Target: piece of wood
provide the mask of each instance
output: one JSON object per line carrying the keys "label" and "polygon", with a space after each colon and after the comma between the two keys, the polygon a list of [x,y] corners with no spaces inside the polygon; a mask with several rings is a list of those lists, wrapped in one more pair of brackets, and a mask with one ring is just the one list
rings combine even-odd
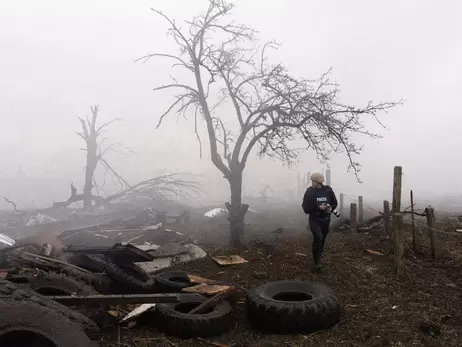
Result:
{"label": "piece of wood", "polygon": [[184,288],[183,287],[182,291],[188,293],[193,293],[205,295],[216,295],[224,292],[228,290],[231,286],[227,285],[223,285],[213,284],[201,283],[203,284],[198,284],[190,287]]}
{"label": "piece of wood", "polygon": [[340,193],[339,202],[339,211],[342,216],[344,213],[344,194],[342,193]]}
{"label": "piece of wood", "polygon": [[213,260],[220,265],[224,266],[229,265],[236,265],[246,263],[248,261],[238,255],[231,255],[229,256],[216,256],[212,257]]}
{"label": "piece of wood", "polygon": [[404,250],[403,237],[403,224],[404,226],[403,218],[403,214],[399,213],[394,213],[393,218],[393,231],[394,253],[394,261],[396,269],[396,274],[401,274],[403,266],[403,254]]}
{"label": "piece of wood", "polygon": [[415,223],[415,219],[414,202],[413,192],[414,191],[410,190],[410,194],[411,210],[411,215],[412,229],[413,245],[413,249],[416,250],[417,250],[417,239]]}
{"label": "piece of wood", "polygon": [[394,169],[393,189],[393,193],[392,208],[393,213],[400,213],[401,209],[402,184],[402,167],[400,166],[395,166]]}
{"label": "piece of wood", "polygon": [[363,215],[363,198],[362,196],[358,196],[358,221],[361,225],[362,224],[364,220]]}
{"label": "piece of wood", "polygon": [[383,207],[384,211],[383,215],[384,221],[384,225],[385,231],[388,236],[390,236],[392,235],[391,224],[391,218],[390,205],[388,201],[384,199],[383,203]]}
{"label": "piece of wood", "polygon": [[205,301],[195,308],[188,313],[191,314],[198,314],[203,313],[208,310],[208,309],[213,307],[220,302],[225,299],[229,296],[234,293],[235,289],[234,287],[230,287],[225,291],[217,294]]}
{"label": "piece of wood", "polygon": [[425,209],[427,221],[427,226],[429,234],[431,247],[431,253],[433,258],[436,258],[436,248],[435,231],[436,221],[434,212],[434,208],[429,207]]}
{"label": "piece of wood", "polygon": [[207,284],[214,284],[215,280],[213,280],[206,278],[190,274],[187,275],[191,283],[198,284],[206,283]]}
{"label": "piece of wood", "polygon": [[355,203],[351,203],[350,206],[350,231],[351,233],[355,233],[357,230],[357,224],[358,226],[357,219],[357,204]]}

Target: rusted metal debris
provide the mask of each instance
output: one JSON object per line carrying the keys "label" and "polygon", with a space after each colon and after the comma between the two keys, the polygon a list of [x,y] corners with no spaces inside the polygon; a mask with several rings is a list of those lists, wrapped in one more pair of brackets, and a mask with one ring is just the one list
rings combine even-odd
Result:
{"label": "rusted metal debris", "polygon": [[199,295],[193,294],[169,294],[158,293],[154,294],[123,294],[101,295],[77,296],[72,295],[68,296],[48,296],[49,299],[68,305],[84,304],[89,303],[120,304],[125,304],[164,303],[180,303],[181,301],[188,300]]}

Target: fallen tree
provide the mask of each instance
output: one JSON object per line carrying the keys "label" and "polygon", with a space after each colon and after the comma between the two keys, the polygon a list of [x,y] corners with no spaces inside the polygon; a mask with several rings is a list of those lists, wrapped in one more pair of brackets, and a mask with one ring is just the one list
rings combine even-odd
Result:
{"label": "fallen tree", "polygon": [[[133,203],[140,199],[156,201],[160,201],[165,203],[172,202],[175,197],[183,197],[187,198],[192,196],[200,191],[199,183],[196,175],[184,173],[172,173],[168,174],[162,174],[151,179],[145,180],[133,185],[128,184],[128,188],[111,195],[104,197],[92,194],[90,198],[96,208],[102,206],[109,208],[115,204],[122,203]],[[71,194],[67,200],[55,202],[48,208],[33,210],[38,213],[44,213],[53,211],[61,207],[67,207],[77,202],[84,202],[89,197],[84,194],[77,194],[77,190],[73,184],[71,184]],[[17,209],[17,204],[12,200],[6,197],[4,198],[6,201],[13,205],[16,212],[26,212]]]}

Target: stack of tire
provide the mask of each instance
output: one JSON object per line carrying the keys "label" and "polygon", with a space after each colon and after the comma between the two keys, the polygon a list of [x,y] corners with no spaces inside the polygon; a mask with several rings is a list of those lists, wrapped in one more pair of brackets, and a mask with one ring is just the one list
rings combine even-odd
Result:
{"label": "stack of tire", "polygon": [[[234,322],[232,305],[227,301],[222,301],[210,309],[203,313],[195,314],[188,313],[208,299],[207,297],[198,295],[189,297],[180,303],[164,304],[157,304],[156,309],[157,320],[156,324],[161,331],[167,334],[184,338],[217,336],[229,330]],[[183,289],[192,285],[187,273],[182,271],[172,271],[168,270],[159,272],[154,276],[156,284],[157,290],[164,293],[179,293]]]}
{"label": "stack of tire", "polygon": [[[46,267],[36,275],[28,277],[27,289],[23,289],[7,281],[0,280],[0,347],[13,347],[22,345],[16,339],[34,335],[38,345],[27,344],[32,347],[82,347],[93,346],[86,334],[92,336],[105,326],[96,315],[102,310],[97,307],[85,307],[78,313],[41,295],[88,295],[100,293],[180,293],[183,289],[192,285],[186,272],[168,270],[153,274],[149,274],[133,263],[125,263],[105,256],[89,255],[79,255],[71,260],[73,264],[86,270],[80,270],[68,264],[62,264],[57,271],[47,272]],[[340,319],[340,306],[338,298],[331,289],[322,284],[305,281],[280,281],[266,284],[248,291],[246,309],[248,322],[255,328],[275,333],[308,333],[334,326]],[[194,295],[179,303],[156,305],[157,326],[162,332],[184,338],[217,336],[229,330],[233,324],[233,311],[230,302],[223,301],[205,312],[190,314],[192,310],[208,299],[204,296]],[[32,258],[22,258],[37,267],[44,265],[38,263]]]}
{"label": "stack of tire", "polygon": [[96,337],[99,333],[99,328],[92,320],[58,303],[27,289],[23,289],[8,281],[0,280],[0,347],[17,347],[21,346],[38,347],[97,347],[95,343],[91,342],[90,337]]}
{"label": "stack of tire", "polygon": [[[104,256],[88,255],[79,255],[72,258],[72,263],[78,266],[97,273],[104,273],[112,282],[111,293],[181,293],[183,289],[193,285],[186,272],[168,270],[159,272],[155,274],[149,274],[134,263],[128,263]],[[194,295],[180,303],[164,304],[156,304],[157,327],[162,331],[170,335],[179,336],[184,338],[216,336],[230,329],[233,323],[233,311],[230,303],[225,300],[207,312],[199,314],[188,314],[192,310],[208,299],[204,296]]]}

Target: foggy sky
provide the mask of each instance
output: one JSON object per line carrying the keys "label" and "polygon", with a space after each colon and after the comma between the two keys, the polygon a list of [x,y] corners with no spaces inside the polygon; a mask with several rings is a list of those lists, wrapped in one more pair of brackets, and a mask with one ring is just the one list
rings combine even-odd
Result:
{"label": "foggy sky", "polygon": [[[21,201],[38,201],[40,205],[67,195],[70,181],[82,184],[84,163],[81,140],[73,133],[80,126],[75,116],[88,116],[91,104],[100,104],[102,122],[119,116],[123,121],[113,124],[107,134],[111,141],[122,143],[135,151],[133,155],[111,154],[110,161],[131,182],[147,178],[160,170],[197,172],[213,182],[217,192],[226,193],[226,183],[210,162],[207,149],[203,159],[199,159],[199,146],[193,132],[193,122],[171,116],[159,130],[155,130],[159,117],[172,100],[167,93],[158,94],[151,89],[169,81],[171,62],[162,60],[134,64],[134,60],[148,53],[158,52],[175,53],[176,46],[165,35],[168,25],[149,9],[154,7],[179,20],[188,18],[206,9],[207,0],[134,1],[100,0],[71,2],[47,0],[1,0],[0,25],[0,152],[1,156],[0,181],[9,183],[0,187],[0,193]],[[462,150],[460,108],[457,97],[462,88],[462,42],[461,1],[397,0],[384,1],[352,0],[289,0],[284,1],[242,0],[236,2],[236,19],[259,30],[262,40],[276,39],[283,47],[270,58],[284,63],[294,76],[317,77],[331,67],[333,80],[341,85],[343,102],[358,105],[371,100],[378,102],[406,98],[406,102],[380,118],[389,129],[384,130],[368,120],[372,131],[380,131],[385,137],[379,141],[357,136],[357,141],[366,147],[359,159],[363,166],[361,174],[362,184],[357,183],[352,173],[346,174],[347,160],[341,156],[333,156],[331,162],[333,187],[350,195],[363,195],[371,201],[386,199],[391,192],[393,165],[403,165],[405,190],[413,188],[416,196],[461,195],[462,187],[458,157]],[[292,181],[295,188],[296,172],[319,171],[324,167],[310,151],[302,155],[302,163],[290,170],[273,161],[252,159],[246,167],[246,191],[258,190],[267,182],[281,190]],[[43,188],[29,194],[19,184],[25,177]],[[435,179],[445,182],[435,186]]]}

